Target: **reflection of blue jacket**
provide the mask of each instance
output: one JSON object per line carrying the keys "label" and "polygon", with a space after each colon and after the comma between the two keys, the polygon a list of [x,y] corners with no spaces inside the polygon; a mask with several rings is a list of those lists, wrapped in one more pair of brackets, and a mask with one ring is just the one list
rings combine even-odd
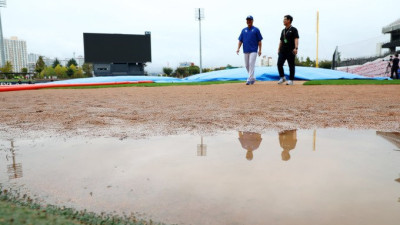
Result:
{"label": "reflection of blue jacket", "polygon": [[262,141],[261,134],[250,132],[239,132],[239,140],[241,144],[243,149],[245,149],[249,151],[253,151],[258,149],[259,148]]}
{"label": "reflection of blue jacket", "polygon": [[258,44],[263,38],[261,34],[259,29],[256,27],[253,26],[250,28],[247,27],[243,29],[239,37],[239,41],[243,43],[243,52],[246,53],[257,53],[258,51]]}

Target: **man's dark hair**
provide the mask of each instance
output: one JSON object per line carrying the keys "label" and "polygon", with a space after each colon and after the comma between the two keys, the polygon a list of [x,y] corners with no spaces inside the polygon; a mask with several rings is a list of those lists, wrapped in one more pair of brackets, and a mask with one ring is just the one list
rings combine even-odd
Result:
{"label": "man's dark hair", "polygon": [[291,24],[293,21],[293,17],[289,15],[286,15],[285,18],[290,21]]}
{"label": "man's dark hair", "polygon": [[395,57],[398,57],[399,55],[400,54],[395,54]]}

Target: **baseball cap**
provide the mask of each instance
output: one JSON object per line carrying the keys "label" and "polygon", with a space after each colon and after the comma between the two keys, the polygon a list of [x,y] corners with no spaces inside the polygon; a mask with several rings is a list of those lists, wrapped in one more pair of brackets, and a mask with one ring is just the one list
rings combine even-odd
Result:
{"label": "baseball cap", "polygon": [[246,20],[250,20],[248,19],[253,20],[253,17],[250,15],[246,17]]}

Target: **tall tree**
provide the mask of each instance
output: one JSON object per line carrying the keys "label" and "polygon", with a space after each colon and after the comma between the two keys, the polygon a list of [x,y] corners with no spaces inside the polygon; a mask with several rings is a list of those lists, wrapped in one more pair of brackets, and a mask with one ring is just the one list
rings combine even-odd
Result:
{"label": "tall tree", "polygon": [[175,72],[177,76],[177,77],[181,77],[182,78],[187,76],[188,75],[188,71],[187,67],[178,67]]}
{"label": "tall tree", "polygon": [[315,61],[313,61],[309,58],[311,57],[307,57],[305,63],[305,65],[303,66],[310,67],[315,67]]}
{"label": "tall tree", "polygon": [[[13,71],[13,67],[10,61],[7,61],[4,67],[0,68],[1,72],[6,73],[12,73]],[[11,74],[6,74],[5,77],[7,79],[12,79],[13,77],[13,75]]]}
{"label": "tall tree", "polygon": [[163,70],[164,74],[167,74],[165,75],[170,76],[172,74],[173,70],[172,68],[168,67],[164,67]]}
{"label": "tall tree", "polygon": [[21,71],[23,73],[28,73],[28,69],[26,68],[22,68]]}
{"label": "tall tree", "polygon": [[50,66],[48,67],[47,67],[43,70],[42,71],[40,74],[40,77],[43,78],[45,77],[50,78],[57,75],[56,74],[56,73],[54,68]]}
{"label": "tall tree", "polygon": [[45,68],[46,66],[42,56],[39,56],[39,57],[36,63],[35,67],[35,71],[40,74]]}
{"label": "tall tree", "polygon": [[75,70],[75,74],[74,72],[73,78],[83,78],[84,76],[83,70],[81,68],[77,68],[79,69]]}
{"label": "tall tree", "polygon": [[200,68],[197,66],[190,66],[189,68],[188,66],[188,71],[189,75],[193,75],[201,73],[200,72]]}
{"label": "tall tree", "polygon": [[67,68],[60,66],[62,65],[57,65],[55,68],[55,72],[58,78],[66,78],[67,76]]}
{"label": "tall tree", "polygon": [[59,60],[56,58],[53,63],[52,66],[54,69],[55,67],[56,69],[57,65],[61,65]]}
{"label": "tall tree", "polygon": [[13,67],[10,61],[7,61],[4,67],[1,68],[1,72],[6,73],[12,73],[13,71]]}
{"label": "tall tree", "polygon": [[301,62],[302,60],[301,58],[301,60],[297,57],[299,56],[295,56],[295,65],[298,66],[302,66]]}
{"label": "tall tree", "polygon": [[319,66],[320,68],[331,69],[332,67],[332,61],[326,60],[321,61],[319,62]]}
{"label": "tall tree", "polygon": [[88,77],[92,77],[93,65],[89,63],[85,63],[84,65],[83,63],[82,69],[84,73],[84,76]]}
{"label": "tall tree", "polygon": [[71,67],[69,66],[74,65],[76,68],[78,65],[75,59],[73,58],[69,60],[67,64],[67,67]]}
{"label": "tall tree", "polygon": [[71,77],[75,74],[76,70],[77,70],[75,65],[74,64],[70,64],[72,65],[68,67],[67,71],[67,75],[70,77]]}

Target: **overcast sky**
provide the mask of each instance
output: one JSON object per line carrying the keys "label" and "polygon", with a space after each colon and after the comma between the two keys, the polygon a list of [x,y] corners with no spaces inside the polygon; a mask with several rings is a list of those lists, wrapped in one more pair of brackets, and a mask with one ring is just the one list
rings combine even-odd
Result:
{"label": "overcast sky", "polygon": [[[203,57],[203,68],[230,65],[243,66],[243,55],[237,56],[235,52],[240,32],[246,25],[245,17],[251,14],[254,18],[254,25],[260,29],[263,36],[263,55],[276,58],[280,34],[283,27],[283,15],[290,14],[294,17],[293,25],[299,30],[300,38],[299,55],[304,57],[309,56],[314,60],[316,56],[316,11],[320,10],[320,59],[331,59],[336,46],[342,46],[351,52],[366,51],[359,43],[367,43],[373,49],[361,54],[373,54],[377,40],[382,40],[382,27],[388,25],[399,18],[400,2],[393,0],[382,1],[350,0],[311,0],[307,1],[293,0],[278,1],[256,0],[251,1],[223,0],[124,0],[7,0],[7,8],[1,10],[4,37],[17,36],[27,42],[28,53],[37,53],[48,57],[71,58],[74,52],[78,55],[83,55],[83,32],[108,33],[141,34],[149,30],[152,35],[152,62],[148,67],[149,72],[159,72],[164,65],[176,68],[180,62],[199,62],[199,27],[194,15],[195,8],[205,8],[205,19],[202,23]],[[356,49],[351,49],[351,43],[355,43]]]}

